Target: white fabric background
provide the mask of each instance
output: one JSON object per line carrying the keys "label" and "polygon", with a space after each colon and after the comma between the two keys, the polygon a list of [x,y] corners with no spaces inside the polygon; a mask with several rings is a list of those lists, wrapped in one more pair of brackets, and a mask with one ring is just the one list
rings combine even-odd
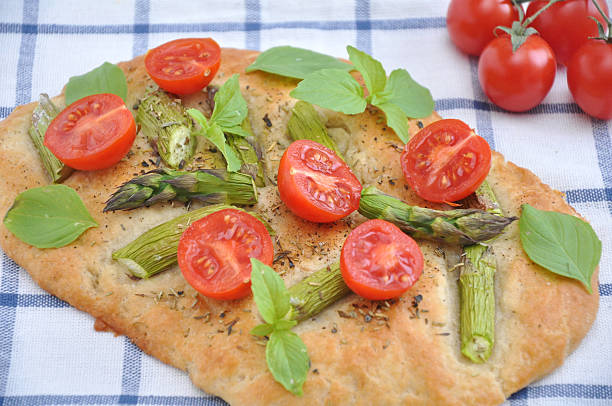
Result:
{"label": "white fabric background", "polygon": [[[596,323],[576,352],[557,371],[514,396],[508,403],[536,405],[600,405],[612,403],[612,260],[609,248],[612,242],[612,174],[611,123],[589,118],[573,103],[566,84],[565,68],[559,68],[553,89],[542,106],[523,114],[508,114],[488,104],[475,79],[477,61],[458,52],[449,40],[444,23],[447,0],[327,1],[291,2],[283,0],[166,1],[126,0],[93,1],[49,0],[32,1],[4,0],[0,2],[0,117],[5,117],[16,105],[36,100],[39,93],[58,94],[68,77],[88,71],[106,61],[116,62],[130,59],[149,48],[179,37],[212,36],[224,47],[261,49],[288,44],[346,57],[345,46],[350,43],[380,58],[388,72],[397,67],[406,68],[416,80],[430,88],[442,116],[460,118],[472,126],[511,161],[528,168],[553,187],[567,193],[569,202],[590,221],[604,245],[600,269],[601,303]],[[124,338],[94,331],[92,318],[45,294],[27,275],[3,255],[0,294],[0,401],[10,404],[223,404],[220,400],[207,396],[192,386],[186,375],[143,354]]]}

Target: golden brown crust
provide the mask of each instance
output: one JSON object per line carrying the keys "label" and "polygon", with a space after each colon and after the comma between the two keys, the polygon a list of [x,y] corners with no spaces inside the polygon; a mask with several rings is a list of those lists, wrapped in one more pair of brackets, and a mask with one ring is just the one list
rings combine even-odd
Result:
{"label": "golden brown crust", "polygon": [[[513,224],[493,245],[498,262],[497,283],[496,343],[490,361],[482,365],[471,364],[459,353],[457,274],[448,271],[435,243],[421,243],[426,260],[423,278],[402,298],[388,307],[350,296],[295,329],[307,344],[312,365],[301,399],[293,396],[276,383],[266,369],[264,350],[248,332],[259,320],[251,298],[233,302],[219,302],[196,296],[176,268],[148,280],[134,281],[128,277],[125,270],[111,259],[111,252],[155,225],[184,212],[186,208],[167,204],[128,212],[102,213],[103,204],[115,187],[141,171],[140,162],[152,156],[151,148],[139,136],[129,157],[110,169],[91,173],[76,172],[65,183],[77,190],[100,227],[91,229],[70,245],[59,249],[40,250],[22,243],[1,225],[0,242],[4,251],[28,272],[42,288],[96,317],[96,328],[127,335],[148,354],[188,372],[195,385],[234,404],[411,404],[499,404],[510,394],[558,367],[589,330],[598,308],[598,294],[588,295],[579,283],[547,272],[528,260],[518,242],[518,224]],[[429,206],[404,186],[398,162],[397,138],[376,119],[381,113],[374,109],[357,116],[346,117],[326,110],[320,113],[360,179],[413,204]],[[266,153],[268,176],[273,179],[280,155],[289,141],[284,129],[293,100],[287,94],[296,82],[263,73],[244,74],[244,69],[256,56],[257,52],[224,49],[222,67],[214,83],[220,84],[232,73],[241,73],[241,87],[250,109],[250,121]],[[279,237],[276,248],[290,251],[296,267],[292,270],[287,263],[276,263],[277,270],[286,270],[287,285],[336,259],[345,234],[364,219],[356,214],[333,225],[315,225],[293,217],[280,203],[275,187],[263,188],[256,209],[270,220]],[[6,212],[19,192],[48,182],[26,133],[34,103],[17,108],[0,126],[0,213]],[[506,161],[495,152],[489,180],[506,214],[517,215],[522,202],[539,208],[575,214],[559,192],[550,189],[529,171]],[[130,90],[128,105],[134,104],[150,83],[140,57],[120,65],[126,73]],[[420,317],[416,317],[412,299],[417,293],[423,295]],[[198,105],[203,95],[185,98],[186,105]],[[358,314],[356,318],[339,318],[338,309]],[[361,314],[369,311],[377,316],[367,324]],[[266,113],[273,125],[269,128],[262,119]],[[171,296],[171,290],[185,292],[179,297]],[[591,284],[597,293],[597,272]],[[230,336],[226,327],[236,319]],[[411,131],[417,131],[416,121],[411,121]],[[434,113],[425,123],[439,119]]]}

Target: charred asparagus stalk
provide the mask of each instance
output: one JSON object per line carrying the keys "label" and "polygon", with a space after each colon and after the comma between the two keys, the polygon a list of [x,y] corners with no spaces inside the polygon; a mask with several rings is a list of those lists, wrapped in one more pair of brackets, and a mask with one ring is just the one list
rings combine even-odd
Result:
{"label": "charred asparagus stalk", "polygon": [[288,289],[290,298],[291,308],[289,315],[289,320],[301,321],[313,317],[330,305],[341,299],[349,294],[350,290],[344,281],[341,274],[339,261],[328,266],[310,275]]}
{"label": "charred asparagus stalk", "polygon": [[[489,246],[477,244],[464,247],[464,263],[459,280],[461,301],[460,310],[460,324],[461,352],[474,363],[483,363],[490,357],[494,342],[495,322],[495,312],[494,279],[496,268],[495,258]],[[494,193],[486,181],[476,190],[475,194],[480,204],[484,205],[488,212],[501,217],[502,213]]]}
{"label": "charred asparagus stalk", "polygon": [[258,149],[248,116],[243,122],[241,128],[251,135],[248,137],[243,137],[238,135],[226,133],[226,137],[228,144],[236,153],[236,155],[240,157],[242,164],[240,172],[250,175],[254,180],[257,187],[261,187],[265,186],[265,181],[263,165]]}
{"label": "charred asparagus stalk", "polygon": [[178,171],[167,169],[156,169],[145,174],[134,178],[119,187],[107,202],[103,211],[123,210],[152,205],[157,202],[173,200],[186,201],[193,199],[197,199],[210,204],[220,203],[246,205],[257,203],[257,191],[252,178],[246,174],[234,172],[228,172],[223,169],[200,170],[194,172]]}
{"label": "charred asparagus stalk", "polygon": [[344,160],[337,145],[331,137],[330,138],[325,127],[322,123],[318,113],[310,103],[303,101],[298,101],[292,110],[291,116],[288,123],[288,131],[290,136],[294,141],[304,139],[315,141],[327,147],[335,152],[340,158]]}
{"label": "charred asparagus stalk", "polygon": [[384,194],[371,185],[363,190],[360,202],[359,213],[370,219],[379,218],[393,223],[406,233],[416,238],[426,239],[461,245],[473,244],[491,239],[501,233],[506,226],[517,218],[500,216],[476,209],[461,209],[442,211],[408,205],[400,200]]}
{"label": "charred asparagus stalk", "polygon": [[60,183],[68,177],[74,170],[66,166],[58,159],[50,151],[44,144],[44,139],[45,133],[50,123],[59,114],[60,108],[56,107],[47,94],[42,93],[39,98],[39,104],[33,111],[31,125],[28,131],[31,139],[39,153],[41,160],[46,171],[53,183]]}
{"label": "charred asparagus stalk", "polygon": [[[183,231],[196,221],[219,210],[230,208],[243,210],[233,206],[220,204],[208,206],[189,212],[174,219],[159,225],[146,232],[130,243],[112,254],[112,258],[125,265],[134,276],[141,278],[148,278],[176,264],[178,244]],[[250,213],[261,220],[272,235],[273,233],[266,221],[254,213]]]}
{"label": "charred asparagus stalk", "polygon": [[179,100],[172,99],[168,94],[161,90],[156,90],[146,95],[141,101],[137,111],[136,120],[141,127],[141,131],[158,152],[163,161],[171,168],[180,169],[190,161],[194,153],[197,141],[193,131],[193,123]]}

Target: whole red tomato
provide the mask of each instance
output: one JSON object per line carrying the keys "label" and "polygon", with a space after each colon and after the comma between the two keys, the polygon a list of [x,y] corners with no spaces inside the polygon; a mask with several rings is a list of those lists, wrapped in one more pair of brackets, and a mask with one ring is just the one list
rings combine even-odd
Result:
{"label": "whole red tomato", "polygon": [[514,52],[509,35],[503,35],[490,42],[486,47],[480,57],[478,67],[478,75],[481,86],[488,98],[496,105],[506,110],[518,112],[529,110],[539,104],[549,92],[553,84],[556,72],[556,65],[554,53],[548,44],[539,35],[530,35],[520,47]]}
{"label": "whole red tomato", "polygon": [[486,45],[495,38],[493,31],[497,26],[510,26],[514,20],[518,20],[518,11],[513,5],[511,0],[451,0],[447,13],[447,26],[451,39],[459,49],[466,53],[473,55],[480,55]]}
{"label": "whole red tomato", "polygon": [[[553,49],[559,63],[566,65],[575,51],[591,36],[597,36],[598,32],[596,24],[590,17],[594,17],[605,24],[604,20],[591,0],[567,0],[554,4],[537,17],[531,26],[537,30]],[[526,15],[530,17],[547,4],[550,0],[535,0],[530,2]],[[597,0],[602,9],[608,14],[608,8],[605,0]]]}
{"label": "whole red tomato", "polygon": [[585,112],[592,116],[605,120],[612,119],[612,44],[601,40],[589,40],[576,51],[568,63],[567,70],[568,85],[575,101]]}

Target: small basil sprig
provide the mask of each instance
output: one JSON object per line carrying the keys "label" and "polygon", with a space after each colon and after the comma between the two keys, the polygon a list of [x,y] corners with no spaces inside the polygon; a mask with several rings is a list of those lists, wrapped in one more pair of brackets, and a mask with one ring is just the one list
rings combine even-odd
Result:
{"label": "small basil sprig", "polygon": [[77,193],[70,187],[63,185],[48,185],[27,190],[18,195],[13,204],[4,217],[4,226],[22,241],[38,248],[55,248],[64,246],[72,242],[86,230],[91,227],[99,226],[93,219]]}
{"label": "small basil sprig", "polygon": [[554,273],[578,280],[583,283],[588,292],[592,294],[591,283],[591,278],[601,256],[602,245],[591,226],[586,222],[574,216],[555,212],[539,210],[525,203],[522,207],[522,214],[519,221],[520,237],[523,248],[531,260]]}
{"label": "small basil sprig", "polygon": [[251,258],[252,269],[251,278],[251,287],[259,312],[266,323],[258,325],[251,330],[251,334],[258,336],[268,336],[269,340],[266,346],[266,359],[268,367],[276,381],[283,385],[287,390],[300,397],[303,393],[302,388],[310,366],[310,362],[305,345],[298,335],[289,330],[298,323],[294,320],[288,320],[286,317],[290,309],[289,295],[282,279],[273,269],[254,258]]}
{"label": "small basil sprig", "polygon": [[128,89],[126,79],[122,70],[117,66],[106,61],[100,66],[85,74],[71,77],[68,82],[65,89],[65,104],[69,105],[82,98],[93,94],[110,93],[117,95],[126,101]]}
{"label": "small basil sprig", "polygon": [[236,172],[240,170],[242,164],[240,158],[232,148],[228,144],[224,133],[229,133],[245,137],[250,136],[241,126],[248,113],[247,105],[240,91],[239,78],[239,74],[235,74],[219,88],[214,98],[215,106],[211,117],[209,121],[198,109],[190,109],[186,111],[194,118],[202,128],[194,133],[205,137],[213,143],[223,155],[227,163],[227,170],[231,172]]}
{"label": "small basil sprig", "polygon": [[319,53],[305,49],[288,46],[277,46],[269,49],[260,54],[257,58],[255,62],[246,68],[246,72],[258,70],[264,71],[270,73],[293,78],[303,79],[310,74],[321,69],[340,69],[346,71],[354,70],[354,67],[331,56]]}
{"label": "small basil sprig", "polygon": [[329,109],[347,114],[357,114],[364,111],[368,103],[372,104],[384,112],[387,119],[387,125],[393,129],[401,140],[405,143],[410,139],[409,129],[406,117],[421,118],[431,114],[434,107],[434,102],[429,90],[423,87],[413,80],[407,71],[403,69],[394,70],[387,80],[386,73],[380,62],[363,52],[351,46],[347,46],[349,58],[364,79],[369,95],[365,97],[361,86],[347,71],[338,69],[325,69],[319,70],[306,76],[290,94],[291,96]]}

